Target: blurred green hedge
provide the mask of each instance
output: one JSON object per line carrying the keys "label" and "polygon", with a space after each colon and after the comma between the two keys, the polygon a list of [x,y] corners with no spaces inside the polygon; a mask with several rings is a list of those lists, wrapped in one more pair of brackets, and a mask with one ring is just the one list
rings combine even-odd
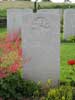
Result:
{"label": "blurred green hedge", "polygon": [[0,19],[6,17],[7,16],[6,11],[6,9],[0,9]]}

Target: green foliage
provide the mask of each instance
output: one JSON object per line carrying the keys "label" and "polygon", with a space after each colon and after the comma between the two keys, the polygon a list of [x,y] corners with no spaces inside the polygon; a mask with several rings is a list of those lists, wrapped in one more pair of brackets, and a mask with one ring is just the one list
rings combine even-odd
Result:
{"label": "green foliage", "polygon": [[69,36],[67,40],[73,42],[75,42],[75,35],[70,35],[72,36]]}
{"label": "green foliage", "polygon": [[24,97],[32,97],[34,92],[38,90],[39,92],[39,89],[37,85],[35,85],[37,84],[32,81],[27,81],[22,78],[19,73],[14,73],[16,74],[12,74],[6,78],[0,79],[0,97],[4,98],[2,99],[5,100],[6,100],[10,98],[14,100],[20,100]]}
{"label": "green foliage", "polygon": [[49,90],[46,100],[72,100],[72,88],[69,86],[60,86],[62,87],[51,89]]}
{"label": "green foliage", "polygon": [[7,16],[6,13],[7,15],[6,10],[6,9],[0,9],[0,19]]}
{"label": "green foliage", "polygon": [[5,9],[0,9],[0,27],[6,27],[6,15],[7,17],[6,10]]}
{"label": "green foliage", "polygon": [[72,8],[75,8],[75,4],[74,3],[70,4],[72,3],[65,3],[67,4],[63,3],[51,3],[47,2],[44,2],[40,3],[41,10],[42,9],[53,9],[51,8],[57,9],[55,8],[59,9],[57,8],[63,9],[65,9],[70,8],[68,9]]}
{"label": "green foliage", "polygon": [[62,32],[60,36],[61,42],[68,43],[75,43],[75,35],[72,35],[68,36],[65,40],[64,38],[64,34]]}
{"label": "green foliage", "polygon": [[0,28],[0,38],[2,34],[2,38],[4,34],[5,35],[7,33],[7,29],[5,28]]}
{"label": "green foliage", "polygon": [[72,100],[72,87],[67,85],[68,86],[64,85],[66,86],[60,86],[55,88],[51,88],[51,82],[49,79],[48,81],[45,85],[39,84],[41,83],[36,84],[36,83],[30,80],[24,80],[18,72],[17,73],[11,74],[6,78],[4,78],[0,79],[0,97],[4,98],[3,99],[3,100],[7,100],[11,99],[12,100],[23,100],[25,98],[32,98],[34,100]]}

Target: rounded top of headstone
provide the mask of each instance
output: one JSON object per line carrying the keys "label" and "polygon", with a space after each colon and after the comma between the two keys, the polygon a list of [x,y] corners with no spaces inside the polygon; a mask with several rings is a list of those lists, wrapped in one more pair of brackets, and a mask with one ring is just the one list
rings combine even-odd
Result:
{"label": "rounded top of headstone", "polygon": [[75,16],[75,9],[71,8],[72,9],[65,9],[64,13],[69,14],[69,15],[74,14]]}
{"label": "rounded top of headstone", "polygon": [[31,2],[42,2],[42,0],[31,0]]}
{"label": "rounded top of headstone", "polygon": [[[7,12],[10,12],[10,13],[16,13],[16,12],[19,12],[19,13],[24,13],[24,14],[26,13],[26,14],[30,12],[32,12],[32,9],[29,9],[29,8],[10,8],[10,9],[7,9]],[[24,13],[24,12],[26,12]]]}

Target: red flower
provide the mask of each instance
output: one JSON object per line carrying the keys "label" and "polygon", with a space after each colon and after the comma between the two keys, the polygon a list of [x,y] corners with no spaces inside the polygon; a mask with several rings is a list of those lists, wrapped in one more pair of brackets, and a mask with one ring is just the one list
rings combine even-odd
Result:
{"label": "red flower", "polygon": [[7,35],[5,41],[6,42],[12,42],[10,36],[11,35],[7,33]]}
{"label": "red flower", "polygon": [[22,57],[22,49],[20,47],[18,50],[18,56],[21,57]]}
{"label": "red flower", "polygon": [[3,46],[4,45],[0,44],[0,48],[3,48]]}
{"label": "red flower", "polygon": [[12,47],[11,43],[7,43],[6,46],[7,48],[11,48]]}
{"label": "red flower", "polygon": [[14,64],[10,66],[10,72],[14,73],[17,72],[17,71],[19,67],[19,63],[15,62]]}
{"label": "red flower", "polygon": [[7,74],[3,73],[0,73],[0,78],[4,78],[8,75]]}
{"label": "red flower", "polygon": [[18,49],[20,46],[20,41],[18,37],[17,36],[16,42],[15,40],[16,46]]}
{"label": "red flower", "polygon": [[3,67],[0,67],[0,78],[4,78],[7,77],[8,73],[8,69]]}
{"label": "red flower", "polygon": [[5,49],[9,51],[13,51],[14,49],[12,43],[9,43],[9,42],[5,44]]}
{"label": "red flower", "polygon": [[15,30],[13,34],[12,32],[12,36],[10,37],[12,37],[12,41],[14,41],[15,42],[20,33],[20,30]]}
{"label": "red flower", "polygon": [[68,64],[70,65],[74,65],[75,64],[75,60],[68,60]]}
{"label": "red flower", "polygon": [[16,31],[18,30],[15,30],[14,33],[9,33],[11,34],[7,33],[7,34],[5,42],[12,42],[16,40],[20,32],[20,30]]}

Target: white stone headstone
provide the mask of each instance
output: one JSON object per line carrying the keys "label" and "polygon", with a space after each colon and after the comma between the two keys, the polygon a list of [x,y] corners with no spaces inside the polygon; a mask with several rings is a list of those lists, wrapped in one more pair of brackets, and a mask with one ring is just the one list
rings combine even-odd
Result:
{"label": "white stone headstone", "polygon": [[75,9],[65,9],[64,12],[64,38],[66,39],[71,36],[74,35],[75,35]]}
{"label": "white stone headstone", "polygon": [[41,0],[31,0],[31,2],[38,2],[38,3],[43,1]]}
{"label": "white stone headstone", "polygon": [[13,33],[19,33],[21,30],[22,23],[23,9],[8,9],[7,12],[7,30],[9,35],[10,33],[11,38],[13,38]]}
{"label": "white stone headstone", "polygon": [[[60,44],[60,22],[61,10],[57,9],[42,9],[44,10],[39,10],[37,13],[33,13],[31,10],[26,13],[24,13],[22,20],[22,41],[23,55],[24,63],[23,61],[24,69],[23,67],[24,77],[25,79],[34,80],[36,82],[40,81],[39,80],[43,82],[44,83],[49,79],[51,79],[53,83],[53,85],[57,85],[60,77],[60,49],[59,51],[60,47],[59,48]],[[24,62],[28,61],[27,62],[27,63]]]}

